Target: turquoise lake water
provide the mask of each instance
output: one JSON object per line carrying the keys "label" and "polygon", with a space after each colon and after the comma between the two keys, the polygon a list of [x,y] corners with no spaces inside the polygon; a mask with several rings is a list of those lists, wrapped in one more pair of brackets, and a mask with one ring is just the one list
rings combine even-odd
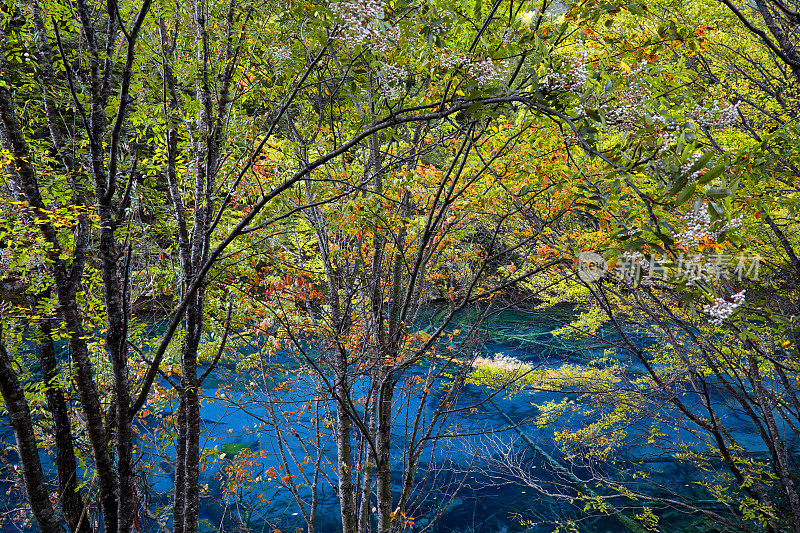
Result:
{"label": "turquoise lake water", "polygon": [[[553,461],[567,467],[574,476],[587,480],[601,476],[613,477],[616,468],[624,464],[649,473],[649,479],[636,487],[659,494],[695,499],[707,498],[699,488],[697,473],[675,460],[670,451],[633,435],[649,426],[647,416],[631,421],[630,437],[621,450],[620,464],[614,466],[569,464],[553,444],[556,432],[591,420],[584,415],[566,414],[544,428],[531,423],[541,413],[537,405],[565,398],[563,393],[523,391],[510,396],[500,395],[487,402],[487,388],[468,384],[458,400],[458,410],[448,420],[453,433],[470,433],[470,437],[443,438],[435,451],[423,457],[422,474],[418,488],[419,500],[410,507],[415,526],[408,531],[457,532],[552,532],[558,524],[572,521],[580,531],[599,533],[627,530],[616,517],[586,511],[584,501],[571,501],[577,490],[572,480],[553,470]],[[205,531],[237,531],[242,524],[255,531],[293,532],[304,524],[292,498],[268,474],[268,468],[279,463],[274,431],[268,426],[267,396],[248,392],[255,375],[237,372],[233,361],[221,365],[204,384],[205,397],[218,399],[202,408],[204,430],[202,446],[214,451],[200,480],[205,489],[200,516]],[[505,355],[533,364],[587,363],[619,340],[607,329],[591,340],[563,341],[549,333],[569,319],[569,310],[544,315],[520,311],[505,311],[491,318],[482,332],[482,349],[487,356]],[[154,466],[147,475],[149,506],[155,511],[170,504],[172,448],[149,445],[143,438],[139,452]],[[249,468],[254,481],[233,495],[224,492],[225,467],[240,450],[265,455]],[[335,494],[324,482],[319,499],[317,531],[334,533],[340,529]],[[746,420],[719,400],[722,416],[739,432],[735,435],[753,451],[766,449]],[[653,506],[668,531],[703,531],[702,523]],[[640,512],[643,504],[623,499],[611,501],[629,516]],[[151,435],[163,432],[163,418],[155,415],[140,430]],[[297,384],[284,397],[302,402],[313,392]],[[667,430],[666,440],[693,442],[693,437],[680,429]],[[614,349],[613,356],[626,361],[633,374],[643,371],[623,350]],[[398,485],[402,461],[402,431],[398,431],[395,458]],[[299,440],[312,437],[302,433],[313,413],[305,413],[296,426]],[[426,401],[425,412],[433,412],[442,394],[435,392]],[[510,462],[518,472],[523,472],[526,482],[496,464]],[[426,363],[415,366],[405,379],[426,373]],[[0,529],[4,533],[18,530],[19,522]],[[644,344],[656,341],[642,333],[637,340]],[[453,327],[463,326],[470,320],[463,316]],[[9,440],[9,428],[4,424],[2,438]],[[533,442],[533,447],[520,438],[520,431]],[[0,507],[14,504],[10,495]],[[303,453],[299,444],[291,448],[298,455]],[[508,428],[511,419],[519,430]],[[334,457],[333,443],[326,450]],[[417,407],[411,403],[399,409]],[[0,486],[3,495],[9,486]]]}

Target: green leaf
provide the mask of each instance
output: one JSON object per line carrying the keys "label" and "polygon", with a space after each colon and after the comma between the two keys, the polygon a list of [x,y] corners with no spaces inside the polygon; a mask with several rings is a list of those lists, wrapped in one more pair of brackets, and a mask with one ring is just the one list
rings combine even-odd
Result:
{"label": "green leaf", "polygon": [[713,158],[714,154],[713,152],[707,152],[696,162],[692,166],[688,173],[690,175],[694,172],[699,170],[705,167],[710,161]]}
{"label": "green leaf", "polygon": [[234,442],[220,445],[220,450],[227,456],[232,458],[233,457],[245,449],[249,448],[251,444],[244,442]]}
{"label": "green leaf", "polygon": [[687,176],[679,176],[673,185],[667,193],[667,196],[671,197],[675,195],[683,189],[687,185],[688,181]]}
{"label": "green leaf", "polygon": [[633,2],[632,2],[628,5],[628,9],[632,14],[641,16],[645,14],[645,12],[642,6],[637,3]]}
{"label": "green leaf", "polygon": [[710,198],[714,198],[716,199],[721,198],[725,198],[730,196],[734,193],[732,191],[726,188],[712,188],[707,190],[705,194]]}
{"label": "green leaf", "polygon": [[711,217],[712,221],[714,221],[724,217],[724,211],[723,207],[719,204],[715,202],[708,202],[708,210]]}
{"label": "green leaf", "polygon": [[705,184],[718,177],[726,170],[727,166],[725,165],[719,165],[709,170],[701,177],[697,181],[701,184]]}
{"label": "green leaf", "polygon": [[327,34],[321,31],[318,31],[313,33],[313,38],[322,46],[326,46],[328,42],[328,38]]}
{"label": "green leaf", "polygon": [[623,248],[628,251],[635,250],[640,250],[648,242],[641,238],[637,238],[624,244]]}
{"label": "green leaf", "polygon": [[675,206],[679,206],[683,204],[692,197],[695,192],[697,188],[697,183],[693,183],[688,187],[687,187],[674,199],[673,203]]}
{"label": "green leaf", "polygon": [[483,103],[481,102],[476,102],[469,106],[466,111],[466,114],[470,115],[474,115],[476,113],[483,107]]}

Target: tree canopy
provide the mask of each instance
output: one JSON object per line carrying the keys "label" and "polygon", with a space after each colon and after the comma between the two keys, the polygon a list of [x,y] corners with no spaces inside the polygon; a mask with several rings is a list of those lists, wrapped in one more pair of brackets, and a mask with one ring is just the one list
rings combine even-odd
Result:
{"label": "tree canopy", "polygon": [[[336,496],[338,528],[345,532],[433,530],[448,507],[431,505],[434,491],[453,499],[472,472],[447,471],[439,457],[448,446],[464,446],[489,478],[533,489],[580,510],[552,521],[553,528],[578,529],[592,516],[609,515],[630,531],[676,529],[669,512],[685,517],[686,531],[800,531],[798,314],[800,270],[798,118],[800,111],[800,7],[796,0],[595,1],[566,2],[351,0],[312,2],[21,0],[0,5],[0,385],[2,422],[12,428],[0,451],[16,525],[45,532],[279,530],[278,520],[257,516],[256,486],[287,495],[305,531],[326,531],[320,512],[326,489]],[[541,317],[571,311],[547,336],[580,344],[598,339],[606,350],[581,349],[581,357],[521,360],[487,353],[487,326],[496,312],[511,307]],[[471,441],[475,428],[456,427],[456,417],[493,405],[498,398],[534,392],[540,416],[521,424],[502,414],[522,440],[483,451]],[[250,413],[270,432],[272,452],[216,442],[203,412],[215,405]],[[663,486],[627,451],[646,444],[692,472],[693,490]],[[217,498],[224,518],[210,525],[200,515],[201,502]],[[543,456],[552,471],[539,477],[523,459],[528,452]],[[526,434],[527,426],[553,429],[547,451]],[[219,469],[219,494],[202,482],[207,468]],[[210,386],[224,367],[243,379]]]}

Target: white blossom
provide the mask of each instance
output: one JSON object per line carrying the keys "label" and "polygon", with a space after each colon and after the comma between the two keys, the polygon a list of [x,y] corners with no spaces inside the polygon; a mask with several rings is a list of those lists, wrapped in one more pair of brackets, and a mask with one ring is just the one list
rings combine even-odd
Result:
{"label": "white blossom", "polygon": [[505,61],[495,62],[488,58],[471,62],[468,67],[468,74],[481,86],[490,85],[496,82],[504,81],[508,66]]}
{"label": "white blossom", "polygon": [[702,169],[696,170],[690,173],[690,171],[694,165],[702,156],[702,152],[698,151],[688,158],[686,162],[681,165],[681,173],[687,175],[688,184],[695,182],[702,174]]}
{"label": "white blossom", "polygon": [[581,52],[579,55],[566,57],[566,72],[550,72],[546,78],[545,81],[551,88],[564,91],[577,93],[582,92],[589,79],[589,72],[586,60],[586,52]]}
{"label": "white blossom", "polygon": [[408,74],[407,70],[403,67],[396,65],[387,63],[382,66],[378,75],[380,84],[386,93],[387,97],[391,99],[398,99],[402,95],[403,89],[403,83]]}
{"label": "white blossom", "polygon": [[331,8],[342,20],[344,25],[350,29],[356,30],[358,26],[363,26],[372,20],[383,19],[385,3],[383,0],[342,0],[331,4]]}
{"label": "white blossom", "polygon": [[284,61],[290,59],[292,55],[292,51],[290,47],[285,46],[276,44],[269,48],[270,53],[279,61]]}
{"label": "white blossom", "polygon": [[707,238],[711,238],[713,234],[710,215],[704,204],[698,208],[687,213],[681,218],[688,228],[677,235],[677,241],[688,248],[696,247],[702,241]]}
{"label": "white blossom", "polygon": [[710,215],[705,206],[701,207],[686,214],[682,219],[687,225],[687,229],[677,235],[678,242],[689,248],[696,246],[706,238],[712,241],[716,241],[723,232],[742,226],[743,216],[735,217],[719,226],[719,221],[712,223],[710,219]]}
{"label": "white blossom", "polygon": [[[606,120],[621,130],[629,130],[648,113],[644,104],[652,99],[652,95],[649,89],[641,82],[640,75],[647,66],[647,61],[643,60],[633,66],[627,76],[627,86],[617,91],[616,99],[606,112]],[[663,122],[663,117],[657,114],[650,117],[657,122]]]}
{"label": "white blossom", "polygon": [[456,69],[468,61],[465,57],[455,54],[449,54],[441,57],[439,61],[442,68],[449,70]]}
{"label": "white blossom", "polygon": [[380,23],[384,16],[385,1],[381,0],[341,0],[331,4],[332,11],[341,19],[344,29],[343,38],[344,42],[351,46],[362,44],[376,51],[385,53],[393,49],[392,39],[397,39],[398,33],[396,29]]}
{"label": "white blossom", "polygon": [[718,229],[716,231],[718,235],[727,230],[735,228],[741,227],[743,220],[743,216],[733,218]]}
{"label": "white blossom", "polygon": [[660,143],[656,149],[656,155],[659,155],[670,148],[676,141],[676,137],[674,133],[666,130],[659,133],[658,135]]}
{"label": "white blossom", "polygon": [[715,297],[713,304],[704,306],[703,311],[711,316],[710,323],[715,326],[721,325],[724,321],[729,319],[737,308],[744,302],[746,290],[743,290],[732,295],[730,300],[723,297]]}
{"label": "white blossom", "polygon": [[504,81],[508,70],[508,61],[494,61],[489,58],[473,60],[458,54],[447,54],[439,58],[439,63],[443,69],[454,70],[464,66],[468,75],[477,82],[479,86],[485,86]]}
{"label": "white blossom", "polygon": [[[614,90],[611,100],[605,107],[607,122],[620,130],[625,131],[631,130],[635,124],[648,114],[645,104],[653,98],[650,91],[642,81],[641,76],[649,64],[645,59],[638,63],[626,68],[625,81],[624,85]],[[657,114],[650,114],[650,118],[653,122],[664,123],[664,118]],[[589,80],[588,72],[586,72],[584,84]],[[583,90],[583,84],[577,88]]]}
{"label": "white blossom", "polygon": [[400,34],[399,29],[395,26],[382,25],[382,27],[378,30],[372,31],[368,37],[368,47],[374,51],[383,53],[387,53],[393,50],[400,38]]}
{"label": "white blossom", "polygon": [[695,105],[689,114],[699,125],[710,128],[719,128],[727,126],[735,122],[738,113],[739,102],[723,107],[718,100],[714,100],[711,105],[707,107],[704,103]]}

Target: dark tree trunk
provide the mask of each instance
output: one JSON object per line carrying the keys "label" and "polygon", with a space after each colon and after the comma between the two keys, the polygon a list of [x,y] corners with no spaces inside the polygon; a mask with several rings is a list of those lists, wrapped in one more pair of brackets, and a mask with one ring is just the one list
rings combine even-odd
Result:
{"label": "dark tree trunk", "polygon": [[376,448],[377,454],[376,462],[377,468],[377,489],[378,533],[387,533],[393,530],[392,517],[391,466],[391,446],[392,408],[394,385],[392,373],[384,373],[380,386],[380,392],[378,396]]}
{"label": "dark tree trunk", "polygon": [[77,463],[74,451],[72,431],[68,408],[58,377],[58,370],[50,323],[44,319],[40,324],[39,359],[44,380],[46,401],[53,418],[56,453],[56,462],[61,500],[61,507],[70,531],[77,533],[91,533],[91,525],[87,517],[82,518],[84,505],[77,481]]}
{"label": "dark tree trunk", "polygon": [[[9,89],[4,86],[0,88],[0,129],[4,148],[10,151],[14,159],[15,171],[12,178],[34,212],[40,232],[51,247],[50,256],[57,295],[68,333],[69,343],[76,369],[75,381],[86,418],[86,428],[94,457],[104,521],[106,531],[113,532],[117,531],[117,497],[113,463],[109,449],[109,439],[103,419],[99,395],[96,388],[87,342],[87,335],[83,329],[82,320],[75,298],[83,267],[84,253],[81,235],[76,235],[76,249],[73,262],[69,269],[61,255],[62,250],[56,232],[45,215],[46,209],[41,197],[35,172],[30,162],[30,152],[15,113],[13,101]],[[5,36],[0,33],[0,71],[8,71],[4,56],[5,48]],[[78,225],[78,233],[86,229],[85,220]]]}
{"label": "dark tree trunk", "polygon": [[25,399],[23,391],[4,344],[0,341],[0,390],[6,406],[14,432],[22,468],[22,474],[25,484],[26,494],[37,524],[42,532],[60,533],[65,531],[57,519],[45,484],[29,407]]}
{"label": "dark tree trunk", "polygon": [[184,475],[182,500],[183,512],[183,533],[196,533],[199,508],[199,445],[200,427],[199,388],[197,372],[197,353],[202,333],[203,319],[203,305],[202,288],[196,292],[194,305],[191,305],[187,311],[187,331],[182,353],[182,387],[184,416],[183,421],[185,425],[184,433],[185,443],[181,446],[183,455],[179,460],[182,464]]}
{"label": "dark tree trunk", "polygon": [[178,404],[176,422],[177,429],[176,434],[176,460],[174,478],[173,501],[172,517],[173,519],[173,533],[184,533],[185,502],[186,486],[186,467],[185,463],[186,449],[186,431],[187,423],[186,392],[187,384],[182,377],[178,391]]}
{"label": "dark tree trunk", "polygon": [[336,430],[337,462],[336,471],[338,479],[338,487],[342,528],[343,533],[357,533],[356,509],[354,498],[354,486],[352,476],[351,424],[348,412],[349,408],[343,400],[349,393],[347,382],[346,363],[341,362],[336,370],[336,391],[338,398],[336,414]]}

